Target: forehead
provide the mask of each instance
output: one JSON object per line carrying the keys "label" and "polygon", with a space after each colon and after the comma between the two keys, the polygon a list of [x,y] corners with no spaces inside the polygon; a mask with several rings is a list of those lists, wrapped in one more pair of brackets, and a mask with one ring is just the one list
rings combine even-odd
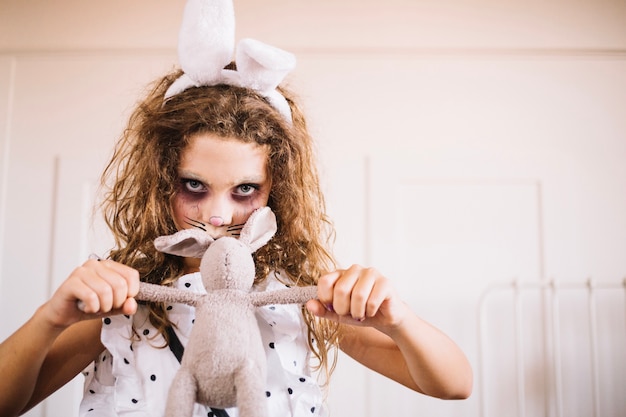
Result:
{"label": "forehead", "polygon": [[197,175],[206,180],[216,177],[228,178],[235,182],[248,177],[265,177],[267,173],[269,150],[268,146],[251,143],[246,143],[236,138],[222,137],[209,133],[199,133],[190,137],[189,143],[182,152],[180,161],[179,170]]}

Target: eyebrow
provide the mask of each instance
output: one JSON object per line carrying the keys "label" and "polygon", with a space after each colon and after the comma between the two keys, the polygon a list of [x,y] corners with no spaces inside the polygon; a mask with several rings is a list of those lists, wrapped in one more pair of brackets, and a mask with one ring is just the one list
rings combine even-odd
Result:
{"label": "eyebrow", "polygon": [[[231,183],[232,186],[249,183],[260,183],[267,182],[268,178],[262,175],[251,175],[242,177],[236,181]],[[200,181],[206,185],[210,185],[210,182],[209,182],[201,176],[190,171],[184,170],[180,170],[178,173],[179,178],[190,179]]]}
{"label": "eyebrow", "polygon": [[192,172],[182,170],[178,172],[178,175],[179,179],[184,179],[195,180],[201,182],[205,184],[208,182],[200,176]]}

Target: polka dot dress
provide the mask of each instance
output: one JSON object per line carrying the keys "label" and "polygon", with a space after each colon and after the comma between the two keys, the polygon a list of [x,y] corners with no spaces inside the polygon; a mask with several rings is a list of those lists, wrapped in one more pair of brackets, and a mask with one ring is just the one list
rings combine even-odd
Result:
{"label": "polka dot dress", "polygon": [[[163,417],[169,386],[180,365],[163,338],[149,322],[147,310],[142,305],[134,316],[122,315],[104,319],[101,338],[106,350],[84,371],[85,379],[84,397],[81,403],[79,415],[86,417],[137,416]],[[303,322],[299,305],[271,305],[258,308],[256,314],[268,362],[268,377],[265,393],[270,416],[328,416],[327,411],[322,402],[323,394],[309,366],[311,354],[308,348],[306,327]],[[177,325],[176,333],[182,344],[186,345],[195,317],[195,308],[182,304],[173,304],[167,308],[171,320]],[[182,276],[174,286],[197,292],[205,292],[199,273]],[[285,287],[271,274],[265,282],[255,287],[254,291],[276,290]],[[196,404],[193,417],[210,417],[216,415],[210,408]],[[237,408],[226,409],[229,417],[238,417]]]}

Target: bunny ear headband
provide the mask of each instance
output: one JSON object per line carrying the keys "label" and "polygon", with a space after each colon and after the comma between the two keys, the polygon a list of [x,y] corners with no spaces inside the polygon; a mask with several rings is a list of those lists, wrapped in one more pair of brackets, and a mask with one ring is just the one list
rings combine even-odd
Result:
{"label": "bunny ear headband", "polygon": [[282,114],[288,122],[292,122],[291,110],[285,98],[276,89],[285,76],[295,67],[296,60],[294,55],[288,52],[252,39],[244,39],[239,42],[235,59],[237,70],[223,69],[232,61],[235,41],[235,26],[234,9],[232,0],[188,0],[184,12],[179,36],[178,53],[180,64],[184,74],[171,85],[165,95],[165,100],[180,93],[189,88],[225,84],[253,89],[268,100],[272,106]]}

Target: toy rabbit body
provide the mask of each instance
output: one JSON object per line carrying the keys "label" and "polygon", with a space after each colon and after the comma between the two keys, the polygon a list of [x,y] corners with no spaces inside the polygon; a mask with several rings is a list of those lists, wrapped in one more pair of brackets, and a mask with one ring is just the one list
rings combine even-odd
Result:
{"label": "toy rabbit body", "polygon": [[164,252],[184,256],[202,257],[199,271],[208,294],[200,294],[189,291],[151,284],[142,283],[137,299],[156,302],[176,302],[191,305],[196,308],[196,317],[179,370],[171,385],[167,401],[166,416],[191,416],[195,402],[218,408],[238,406],[240,417],[265,417],[267,413],[264,386],[266,379],[266,358],[254,312],[256,307],[271,304],[303,303],[316,297],[317,288],[313,286],[288,288],[281,290],[254,293],[250,292],[255,276],[255,269],[252,253],[267,243],[277,230],[275,216],[267,206],[254,212],[243,227],[240,238],[224,237],[215,240],[205,232],[195,229],[187,229],[170,236],[155,239],[155,247]]}

